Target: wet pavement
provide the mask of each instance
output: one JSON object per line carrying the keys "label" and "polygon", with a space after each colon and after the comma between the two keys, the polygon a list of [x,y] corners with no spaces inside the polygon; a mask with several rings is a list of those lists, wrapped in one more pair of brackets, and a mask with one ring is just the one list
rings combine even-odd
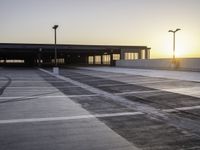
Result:
{"label": "wet pavement", "polygon": [[[200,82],[196,79],[192,80],[176,79],[173,75],[181,72],[172,72],[172,79],[167,72],[167,78],[159,71],[157,76],[148,75],[148,70],[143,70],[145,76],[140,74],[141,70],[130,73],[130,68],[127,72],[110,68],[80,68],[60,69],[60,75],[55,75],[48,69],[26,69],[2,68],[0,74],[0,84],[1,88],[0,105],[0,149],[7,150],[15,149],[20,150],[27,149],[40,150],[44,149],[61,150],[71,149],[80,150],[133,150],[137,149],[152,150],[196,150],[200,149],[200,99],[199,94]],[[153,74],[157,74],[155,69]]]}

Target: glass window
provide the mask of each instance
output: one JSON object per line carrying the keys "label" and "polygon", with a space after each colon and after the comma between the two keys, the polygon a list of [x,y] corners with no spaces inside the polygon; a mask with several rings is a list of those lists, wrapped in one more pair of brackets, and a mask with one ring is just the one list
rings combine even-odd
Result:
{"label": "glass window", "polygon": [[6,63],[24,63],[24,60],[6,60]]}
{"label": "glass window", "polygon": [[101,64],[101,56],[95,56],[95,64]]}
{"label": "glass window", "polygon": [[89,56],[88,59],[88,64],[94,64],[94,58],[93,60],[94,57],[93,56]]}
{"label": "glass window", "polygon": [[110,55],[103,55],[103,64],[110,64]]}
{"label": "glass window", "polygon": [[113,54],[113,60],[120,60],[120,54]]}
{"label": "glass window", "polygon": [[138,53],[132,53],[128,52],[130,53],[125,53],[125,60],[133,60],[138,59]]}

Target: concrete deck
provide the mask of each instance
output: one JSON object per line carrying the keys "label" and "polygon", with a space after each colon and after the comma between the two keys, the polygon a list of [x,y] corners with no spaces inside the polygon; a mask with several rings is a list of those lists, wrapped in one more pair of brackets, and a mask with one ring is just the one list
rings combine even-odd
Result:
{"label": "concrete deck", "polygon": [[78,150],[135,150],[139,149],[150,150],[171,150],[184,149],[193,150],[200,149],[200,89],[200,82],[199,73],[191,72],[180,72],[168,71],[148,70],[102,67],[100,68],[89,68],[61,69],[60,75],[53,75],[50,70],[39,69],[1,68],[0,75],[0,149],[7,150],[21,150],[25,149],[38,150],[48,149],[53,150],[69,150],[73,149]]}

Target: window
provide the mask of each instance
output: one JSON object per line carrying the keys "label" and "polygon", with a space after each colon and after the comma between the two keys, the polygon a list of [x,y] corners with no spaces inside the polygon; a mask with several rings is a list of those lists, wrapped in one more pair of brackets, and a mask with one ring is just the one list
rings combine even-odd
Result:
{"label": "window", "polygon": [[[58,64],[64,64],[65,63],[64,58],[57,58],[56,60]],[[53,59],[50,61],[54,64],[55,63],[55,59]]]}
{"label": "window", "polygon": [[[6,63],[24,63],[24,60],[6,60]],[[1,62],[5,62],[3,61],[5,60],[1,61]]]}
{"label": "window", "polygon": [[88,59],[88,64],[94,64],[94,57],[93,56],[89,56]]}
{"label": "window", "polygon": [[120,54],[113,54],[113,60],[120,60]]}
{"label": "window", "polygon": [[138,53],[125,53],[125,60],[133,60],[138,59]]}
{"label": "window", "polygon": [[103,64],[110,64],[110,55],[103,55]]}
{"label": "window", "polygon": [[95,64],[101,64],[101,56],[95,56]]}

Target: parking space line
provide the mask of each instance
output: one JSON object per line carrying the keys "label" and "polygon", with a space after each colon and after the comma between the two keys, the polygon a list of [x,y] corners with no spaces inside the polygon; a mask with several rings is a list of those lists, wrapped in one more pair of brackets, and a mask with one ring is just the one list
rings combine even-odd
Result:
{"label": "parking space line", "polygon": [[[41,118],[37,118],[21,119],[16,119],[4,120],[0,120],[0,124],[5,124],[22,123],[39,122],[56,121],[62,121],[73,120],[86,119],[97,118],[112,117],[129,116],[141,115],[145,113],[139,112],[123,112],[121,113],[115,113],[105,114],[89,115],[70,116],[66,117],[55,117]],[[185,107],[170,109],[165,109],[161,111],[168,112],[176,112],[177,110],[181,111],[182,110],[187,110],[200,109],[200,106],[194,106],[190,107]]]}
{"label": "parking space line", "polygon": [[[37,118],[21,119],[16,119],[4,120],[0,120],[0,124],[6,124],[23,123],[39,122],[56,121],[62,121],[73,120],[86,119],[97,118],[112,117],[129,116],[141,115],[145,113],[139,112],[123,112],[121,113],[112,113],[104,114],[88,115],[71,116],[65,117],[55,117],[41,118]],[[173,112],[187,110],[200,109],[200,108],[199,104],[198,106],[187,107],[183,107],[171,109],[163,109],[162,111],[170,113]]]}
{"label": "parking space line", "polygon": [[[47,81],[40,80],[42,81],[38,80],[33,81],[35,80],[13,80],[12,78],[12,83],[20,82],[23,83],[27,83],[25,82],[32,83],[47,83]],[[61,83],[64,81],[52,81],[50,82],[57,83]]]}
{"label": "parking space line", "polygon": [[134,82],[130,82],[130,84],[148,84],[161,83],[166,83],[175,81],[176,80],[164,79],[166,80],[156,81],[144,81]]}
{"label": "parking space line", "polygon": [[[39,89],[43,88],[48,89],[46,88],[51,89],[55,89],[55,87],[51,87],[47,86],[46,87],[40,86],[36,87],[38,86],[26,86],[22,87],[18,86],[14,87],[15,86],[9,86],[11,87],[7,87],[7,89],[28,89],[26,88],[30,89],[28,88],[33,89]],[[70,86],[59,86],[56,88],[62,88],[60,89],[65,88],[77,87],[79,86],[72,85]]]}
{"label": "parking space line", "polygon": [[171,112],[182,111],[189,110],[200,109],[200,105],[196,105],[198,106],[184,107],[177,108],[171,109],[166,109],[162,111],[166,112]]}
{"label": "parking space line", "polygon": [[157,92],[161,90],[155,90],[157,89],[153,90],[141,91],[133,91],[129,92],[115,93],[114,95],[120,96],[120,95],[133,94],[146,93]]}
{"label": "parking space line", "polygon": [[117,86],[126,85],[124,83],[116,84],[112,83],[114,84],[108,84],[98,85],[98,87],[106,87],[109,86],[107,87],[112,86]]}
{"label": "parking space line", "polygon": [[50,96],[52,95],[46,96],[33,96],[21,97],[15,96],[17,97],[0,97],[0,101],[2,99],[23,99],[28,98],[26,99],[39,98],[62,98],[69,97],[67,98],[78,97],[86,97],[99,96],[98,94],[86,94],[84,95],[54,95]]}
{"label": "parking space line", "polygon": [[136,115],[140,115],[144,113],[141,112],[126,112],[122,113],[118,113],[106,114],[90,115],[81,115],[77,116],[61,117],[55,117],[41,118],[37,118],[21,119],[16,119],[4,120],[0,120],[0,124],[6,124],[23,123],[28,123],[39,122],[56,121],[63,121],[72,120],[87,119],[96,118],[111,117],[126,116],[133,115],[131,116]]}

